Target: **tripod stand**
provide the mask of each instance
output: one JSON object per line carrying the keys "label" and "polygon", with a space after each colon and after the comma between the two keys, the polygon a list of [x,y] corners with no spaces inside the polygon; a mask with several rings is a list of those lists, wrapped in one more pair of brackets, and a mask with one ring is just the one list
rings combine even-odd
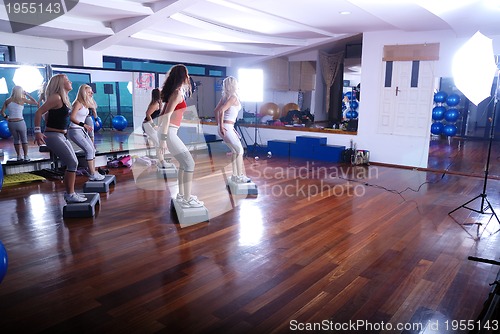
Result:
{"label": "tripod stand", "polygon": [[[499,78],[497,78],[496,88],[493,95],[493,102],[494,100],[493,108],[489,138],[488,151],[486,164],[485,169],[482,193],[473,198],[460,206],[456,208],[448,213],[450,215],[459,209],[464,208],[480,214],[487,214],[491,215],[490,219],[488,220],[488,224],[494,216],[498,224],[500,225],[500,220],[493,208],[487,197],[487,193],[486,192],[491,154],[492,145],[495,131],[495,118],[499,92]],[[478,199],[481,199],[481,204],[479,209],[472,208],[468,206],[466,206]],[[482,223],[475,223],[478,224],[478,233],[479,235],[479,227]],[[486,212],[490,209],[491,213]]]}
{"label": "tripod stand", "polygon": [[252,148],[252,153],[255,153],[257,147],[260,147],[257,140],[258,134],[258,117],[257,104],[256,102],[255,109],[255,116],[254,133],[254,142]]}

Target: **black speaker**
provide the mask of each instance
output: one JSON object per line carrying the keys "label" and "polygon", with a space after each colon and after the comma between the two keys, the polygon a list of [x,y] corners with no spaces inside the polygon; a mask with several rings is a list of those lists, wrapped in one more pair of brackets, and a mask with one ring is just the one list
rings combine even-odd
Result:
{"label": "black speaker", "polygon": [[111,84],[104,84],[104,93],[107,94],[113,94],[113,85]]}
{"label": "black speaker", "polygon": [[94,94],[96,93],[96,84],[94,83],[89,83],[90,88],[91,87]]}

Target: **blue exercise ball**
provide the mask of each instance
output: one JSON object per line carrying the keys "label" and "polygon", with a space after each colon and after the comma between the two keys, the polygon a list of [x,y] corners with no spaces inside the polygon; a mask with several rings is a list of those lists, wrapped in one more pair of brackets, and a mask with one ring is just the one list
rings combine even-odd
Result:
{"label": "blue exercise ball", "polygon": [[353,118],[353,111],[350,111],[350,110],[346,112],[346,118],[351,119]]}
{"label": "blue exercise ball", "polygon": [[112,124],[114,129],[121,131],[125,129],[128,125],[128,121],[127,120],[124,116],[120,115],[116,115],[112,120]]}
{"label": "blue exercise ball", "polygon": [[6,274],[8,266],[8,259],[7,252],[2,242],[0,240],[0,283],[1,283]]}
{"label": "blue exercise ball", "polygon": [[446,100],[446,104],[449,106],[457,106],[460,102],[460,96],[456,94],[452,94],[448,96]]}
{"label": "blue exercise ball", "polygon": [[353,110],[354,111],[351,111],[352,118],[354,119],[358,118],[359,114],[357,111]]}
{"label": "blue exercise ball", "polygon": [[94,132],[96,132],[100,130],[101,128],[102,130],[102,121],[100,117],[98,117],[94,119],[94,117],[92,117],[94,121]]}
{"label": "blue exercise ball", "polygon": [[446,102],[447,97],[448,97],[446,92],[442,91],[438,91],[440,92],[435,93],[434,98],[434,102],[438,103],[442,103]]}
{"label": "blue exercise ball", "polygon": [[359,103],[355,100],[353,100],[352,102],[351,100],[350,107],[352,110],[356,110],[359,106]]}
{"label": "blue exercise ball", "polygon": [[439,121],[444,119],[446,111],[446,108],[442,106],[437,106],[433,108],[432,113],[432,119],[436,121]]}
{"label": "blue exercise ball", "polygon": [[457,131],[457,127],[455,125],[451,124],[448,124],[444,126],[443,130],[443,134],[450,137],[456,135]]}
{"label": "blue exercise ball", "polygon": [[5,120],[1,121],[0,122],[0,137],[4,139],[7,139],[11,137],[11,135],[10,131],[8,127],[8,122]]}
{"label": "blue exercise ball", "polygon": [[445,112],[444,117],[447,122],[453,123],[457,121],[460,115],[458,109],[454,108],[450,108]]}
{"label": "blue exercise ball", "polygon": [[440,122],[436,122],[431,125],[431,133],[435,135],[439,135],[443,133],[444,125]]}

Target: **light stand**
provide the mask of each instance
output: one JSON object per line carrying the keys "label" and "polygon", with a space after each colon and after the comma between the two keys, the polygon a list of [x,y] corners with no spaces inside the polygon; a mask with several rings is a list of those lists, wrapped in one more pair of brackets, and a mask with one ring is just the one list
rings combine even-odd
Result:
{"label": "light stand", "polygon": [[102,125],[104,128],[104,125],[109,118],[110,125],[109,128],[112,129],[113,127],[112,121],[114,116],[111,111],[111,107],[110,98],[111,94],[113,94],[113,85],[111,84],[104,84],[104,95],[105,93],[108,97],[108,112],[102,121]]}
{"label": "light stand", "polygon": [[[488,220],[488,224],[494,216],[498,224],[500,225],[500,220],[493,208],[487,197],[487,185],[492,146],[494,137],[495,129],[496,107],[497,109],[499,90],[499,83],[500,77],[497,77],[496,88],[493,95],[494,95],[493,100],[494,101],[492,114],[490,131],[488,149],[487,159],[485,169],[482,193],[473,198],[460,206],[454,209],[448,213],[450,215],[459,209],[463,208],[482,214],[487,214],[491,215],[490,219]],[[481,204],[479,209],[472,208],[468,206],[471,203],[480,198],[481,200]],[[482,223],[474,223],[478,225],[478,235],[479,233],[479,227]],[[486,212],[490,209],[491,213]]]}
{"label": "light stand", "polygon": [[254,152],[259,145],[257,141],[258,132],[257,121],[258,123],[257,104],[258,102],[262,102],[263,98],[263,69],[239,69],[238,72],[240,97],[241,101],[246,102],[255,102],[255,115],[254,142],[252,146],[252,152]]}

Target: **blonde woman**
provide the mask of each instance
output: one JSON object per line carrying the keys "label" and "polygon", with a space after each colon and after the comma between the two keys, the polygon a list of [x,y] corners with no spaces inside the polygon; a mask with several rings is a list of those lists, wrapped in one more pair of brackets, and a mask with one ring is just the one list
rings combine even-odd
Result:
{"label": "blonde woman", "polygon": [[[8,127],[10,132],[13,137],[15,150],[16,152],[18,161],[29,161],[28,150],[27,127],[23,116],[24,104],[38,105],[37,101],[26,92],[19,86],[15,86],[12,91],[11,95],[4,103],[1,110],[3,117],[8,120]],[[21,155],[21,146],[24,154],[24,160]],[[4,112],[8,110],[8,115]]]}
{"label": "blonde woman", "polygon": [[95,155],[96,151],[90,134],[94,132],[94,127],[84,122],[89,114],[89,108],[91,108],[95,105],[93,101],[93,92],[91,86],[84,84],[79,87],[77,97],[73,103],[70,118],[70,125],[68,131],[68,137],[84,151],[90,175],[89,181],[100,181],[106,178],[95,170]]}
{"label": "blonde woman", "polygon": [[243,167],[243,158],[244,150],[241,143],[240,138],[234,127],[238,114],[241,109],[241,104],[238,95],[238,83],[236,78],[229,76],[223,80],[222,97],[215,109],[215,113],[218,125],[218,131],[220,136],[230,149],[233,155],[232,160],[232,174],[231,178],[233,182],[240,183],[247,183],[252,180],[244,174]]}
{"label": "blonde woman", "polygon": [[[35,112],[34,123],[35,143],[39,145],[45,144],[66,166],[64,178],[65,191],[64,198],[67,203],[85,202],[87,200],[85,196],[76,193],[74,188],[75,186],[76,172],[78,165],[78,160],[72,145],[66,137],[71,104],[67,93],[72,90],[72,84],[65,74],[57,74],[52,77],[47,84],[46,93],[46,102]],[[41,132],[41,126],[42,115],[46,113],[46,125],[44,133]]]}
{"label": "blonde woman", "polygon": [[97,104],[94,98],[93,99],[94,92],[92,88],[90,88],[87,92],[90,98],[87,100],[88,105],[87,107],[89,112],[85,119],[84,123],[91,127],[93,131],[88,131],[88,134],[95,149],[94,138],[95,133],[95,129],[94,125],[101,126],[101,124],[99,124],[99,120],[97,114]]}

